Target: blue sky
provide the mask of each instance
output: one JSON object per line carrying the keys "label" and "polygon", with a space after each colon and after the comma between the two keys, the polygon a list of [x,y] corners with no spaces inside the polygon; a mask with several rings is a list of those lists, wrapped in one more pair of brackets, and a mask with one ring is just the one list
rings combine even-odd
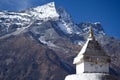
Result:
{"label": "blue sky", "polygon": [[55,1],[57,7],[64,7],[71,15],[73,19],[76,23],[85,22],[101,22],[102,25],[105,31],[108,35],[113,36],[119,39],[120,39],[120,0],[0,0],[0,10],[1,10],[18,11],[23,10],[27,8],[39,6],[46,3]]}

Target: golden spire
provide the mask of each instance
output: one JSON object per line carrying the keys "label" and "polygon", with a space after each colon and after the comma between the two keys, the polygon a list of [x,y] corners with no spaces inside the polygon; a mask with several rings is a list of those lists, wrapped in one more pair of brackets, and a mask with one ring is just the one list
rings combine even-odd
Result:
{"label": "golden spire", "polygon": [[89,35],[88,38],[94,39],[94,33],[92,27],[90,27]]}

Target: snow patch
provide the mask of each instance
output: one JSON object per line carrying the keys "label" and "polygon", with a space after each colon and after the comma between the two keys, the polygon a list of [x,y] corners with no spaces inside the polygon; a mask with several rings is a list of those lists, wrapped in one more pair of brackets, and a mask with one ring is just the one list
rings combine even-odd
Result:
{"label": "snow patch", "polygon": [[0,12],[0,15],[3,15],[4,13],[5,12]]}
{"label": "snow patch", "polygon": [[58,46],[57,46],[50,41],[46,41],[44,40],[44,36],[41,36],[39,39],[40,42],[46,45],[51,47],[55,47],[58,48]]}
{"label": "snow patch", "polygon": [[56,18],[56,20],[59,16],[59,15],[56,10],[54,2],[53,2],[46,4],[42,6],[39,6],[35,8],[33,8],[33,11],[29,11],[31,12],[29,13],[38,19],[47,19]]}
{"label": "snow patch", "polygon": [[31,21],[27,18],[25,18],[21,16],[17,15],[2,15],[1,18],[5,18],[12,19],[16,19],[26,21]]}
{"label": "snow patch", "polygon": [[28,26],[19,28],[17,28],[17,30],[13,32],[0,37],[0,39],[2,39],[13,35],[17,35],[25,31],[25,29],[26,29],[32,25],[33,23],[32,21]]}
{"label": "snow patch", "polygon": [[94,24],[96,25],[97,24],[102,24],[99,22],[95,22]]}
{"label": "snow patch", "polygon": [[71,28],[65,23],[62,23],[58,22],[58,25],[61,30],[65,33],[72,34],[73,32]]}

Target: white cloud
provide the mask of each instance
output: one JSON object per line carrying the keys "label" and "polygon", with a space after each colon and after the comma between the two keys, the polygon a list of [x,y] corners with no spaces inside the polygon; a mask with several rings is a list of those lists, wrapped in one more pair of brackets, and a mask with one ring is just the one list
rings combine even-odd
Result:
{"label": "white cloud", "polygon": [[28,0],[0,0],[0,8],[4,8],[3,9],[5,8],[8,9],[6,8],[16,10],[21,10],[27,8],[29,4]]}
{"label": "white cloud", "polygon": [[40,4],[46,3],[50,0],[0,0],[0,9],[2,10],[6,9],[4,10],[23,10],[30,7],[39,5]]}

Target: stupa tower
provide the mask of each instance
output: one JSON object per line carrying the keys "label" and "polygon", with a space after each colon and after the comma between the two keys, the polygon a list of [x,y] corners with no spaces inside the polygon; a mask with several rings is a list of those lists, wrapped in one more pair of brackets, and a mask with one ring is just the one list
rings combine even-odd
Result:
{"label": "stupa tower", "polygon": [[110,61],[110,56],[107,55],[104,50],[100,45],[96,39],[95,40],[93,29],[92,31],[92,27],[90,27],[90,29],[87,41],[86,42],[79,53],[74,59],[73,64],[76,64],[76,74],[70,75],[69,75],[64,79],[67,80],[118,80],[116,79],[112,76],[109,73],[109,66],[111,59]]}

